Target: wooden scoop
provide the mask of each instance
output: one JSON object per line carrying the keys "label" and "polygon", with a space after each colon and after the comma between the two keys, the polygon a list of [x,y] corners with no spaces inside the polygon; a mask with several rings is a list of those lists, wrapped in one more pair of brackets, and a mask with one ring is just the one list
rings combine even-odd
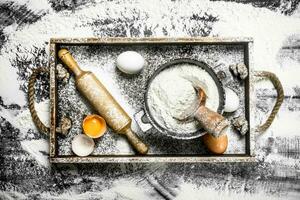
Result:
{"label": "wooden scoop", "polygon": [[205,106],[206,102],[206,97],[207,97],[204,91],[200,88],[198,90],[198,94],[199,98],[200,106],[202,105]]}
{"label": "wooden scoop", "polygon": [[[220,114],[209,109],[209,108],[205,107],[206,99],[206,95],[204,91],[200,88],[198,90],[198,104],[194,105],[193,105],[182,114],[180,118],[175,118],[181,121],[184,121],[192,118],[198,120],[200,124],[207,132],[211,134],[215,137],[219,137],[223,132],[229,125],[229,121]],[[194,112],[190,112],[193,110],[190,108],[194,108]]]}
{"label": "wooden scoop", "polygon": [[198,98],[195,98],[194,102],[190,105],[190,107],[186,109],[183,113],[181,113],[177,116],[172,116],[176,119],[180,121],[184,121],[186,122],[190,121],[194,119],[194,115],[193,115],[197,110],[200,106],[205,106],[206,102],[206,97],[207,97],[204,91],[200,88],[196,89],[195,87],[196,92],[197,90]]}

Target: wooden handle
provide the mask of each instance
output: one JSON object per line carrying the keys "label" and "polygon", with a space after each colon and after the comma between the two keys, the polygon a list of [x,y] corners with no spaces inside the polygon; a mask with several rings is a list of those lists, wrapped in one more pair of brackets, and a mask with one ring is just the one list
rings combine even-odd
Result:
{"label": "wooden handle", "polygon": [[125,134],[128,140],[133,147],[138,153],[142,154],[146,154],[148,151],[148,146],[142,142],[140,138],[130,129],[126,129],[125,132]]}
{"label": "wooden handle", "polygon": [[211,110],[208,108],[202,105],[201,105],[196,112],[194,116],[199,122],[203,128],[205,130],[210,134],[211,134],[215,137],[219,137],[230,124],[228,120],[220,114]]}
{"label": "wooden handle", "polygon": [[75,75],[75,76],[79,76],[83,71],[82,71],[73,57],[70,52],[66,49],[60,49],[58,52],[58,56],[61,60],[68,68],[72,70]]}

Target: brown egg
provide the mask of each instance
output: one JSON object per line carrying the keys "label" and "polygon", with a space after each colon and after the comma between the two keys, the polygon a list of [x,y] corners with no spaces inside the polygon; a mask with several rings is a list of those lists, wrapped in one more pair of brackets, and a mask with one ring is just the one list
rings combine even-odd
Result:
{"label": "brown egg", "polygon": [[210,134],[205,134],[202,138],[203,141],[208,150],[212,153],[217,154],[222,154],[226,151],[228,144],[228,138],[226,134],[224,134],[218,137],[215,137]]}

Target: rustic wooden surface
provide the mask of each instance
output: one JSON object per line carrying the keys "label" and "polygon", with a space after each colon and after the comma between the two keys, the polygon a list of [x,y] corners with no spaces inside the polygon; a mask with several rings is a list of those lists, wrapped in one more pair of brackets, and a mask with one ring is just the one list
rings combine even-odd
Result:
{"label": "rustic wooden surface", "polygon": [[[113,2],[80,0],[76,1],[49,0],[41,1],[14,1],[6,0],[0,2],[0,73],[0,143],[0,199],[166,199],[170,198],[189,199],[300,199],[300,122],[300,87],[299,83],[300,61],[300,19],[299,1],[249,1],[239,0],[235,2],[223,1],[204,2],[192,1],[156,1],[152,4],[145,1],[117,1]],[[257,70],[264,69],[276,73],[282,81],[286,93],[285,100],[273,125],[268,131],[256,137],[257,163],[212,163],[195,164],[188,163],[174,164],[110,164],[48,165],[48,138],[37,131],[30,118],[26,100],[27,82],[32,69],[48,63],[48,42],[50,37],[79,37],[124,36],[131,37],[166,36],[170,37],[183,36],[254,36]],[[256,87],[258,97],[252,101],[256,106],[256,114],[253,120],[258,124],[263,121],[266,114],[270,112],[271,106],[275,101],[275,92],[268,82],[263,82]],[[39,91],[37,99],[41,117],[47,122],[48,110],[49,89],[47,77],[42,77],[37,87]],[[252,27],[255,20],[256,29]],[[276,29],[278,23],[281,28]]]}

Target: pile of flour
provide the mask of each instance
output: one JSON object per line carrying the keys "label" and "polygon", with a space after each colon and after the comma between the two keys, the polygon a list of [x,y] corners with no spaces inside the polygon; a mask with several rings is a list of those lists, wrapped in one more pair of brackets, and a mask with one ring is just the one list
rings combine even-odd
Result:
{"label": "pile of flour", "polygon": [[200,129],[200,125],[196,120],[180,121],[176,119],[187,110],[191,110],[191,108],[197,106],[198,100],[198,94],[195,88],[202,88],[207,95],[206,106],[212,110],[217,111],[219,104],[219,95],[217,86],[211,76],[204,70],[197,66],[190,64],[181,64],[164,70],[155,77],[149,87],[148,96],[148,102],[150,113],[159,125],[173,132],[184,133],[194,132]]}

